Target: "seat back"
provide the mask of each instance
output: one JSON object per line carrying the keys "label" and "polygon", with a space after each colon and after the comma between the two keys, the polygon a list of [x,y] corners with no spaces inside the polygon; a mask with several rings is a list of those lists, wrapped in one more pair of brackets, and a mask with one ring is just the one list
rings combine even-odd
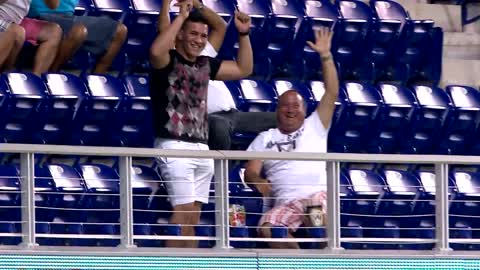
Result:
{"label": "seat back", "polygon": [[445,131],[442,135],[439,152],[443,153],[460,154],[475,153],[475,150],[472,151],[472,147],[475,143],[475,132],[478,126],[477,120],[480,115],[480,95],[477,90],[471,87],[457,85],[447,86],[446,91],[451,99],[452,103],[453,111],[445,124],[446,126]]}
{"label": "seat back", "polygon": [[370,142],[369,152],[380,153],[396,153],[399,149],[399,140],[404,137],[405,126],[408,126],[417,109],[417,103],[414,94],[409,89],[402,86],[386,83],[380,83],[378,87],[384,102],[383,108],[379,115],[377,123],[375,124],[376,134]]}
{"label": "seat back", "polygon": [[45,109],[42,107],[46,105],[46,99],[47,89],[43,81],[38,77],[31,73],[5,73],[3,76],[9,87],[10,107],[8,121],[1,129],[0,132],[7,142],[21,142],[25,143],[30,141],[30,135],[38,129],[37,121],[44,117]]}
{"label": "seat back", "polygon": [[125,87],[120,80],[110,75],[87,75],[84,80],[88,87],[89,95],[83,110],[78,110],[74,119],[74,125],[71,139],[71,143],[75,144],[98,145],[118,145],[121,143],[113,140],[107,135],[118,133],[123,120],[118,117],[125,111],[125,101],[128,97],[128,93]]}
{"label": "seat back", "polygon": [[123,123],[119,134],[121,135],[122,145],[133,146],[152,147],[153,145],[152,113],[151,108],[150,91],[148,81],[148,77],[137,75],[131,75],[124,77],[123,81],[128,91],[129,96],[124,115],[120,117]]}
{"label": "seat back", "polygon": [[409,153],[432,153],[436,147],[435,145],[439,139],[439,137],[444,130],[443,127],[451,112],[451,103],[450,99],[445,91],[437,87],[432,87],[424,85],[416,85],[412,87],[419,105],[415,118],[411,121],[411,125],[408,129],[408,133],[403,141],[404,146],[402,151]]}
{"label": "seat back", "polygon": [[275,111],[276,105],[275,99],[276,101],[277,94],[272,86],[263,81],[257,80],[251,80],[245,79],[237,82],[231,82],[227,83],[227,87],[228,86],[236,103],[237,107],[240,111],[262,111],[271,112]]}
{"label": "seat back", "polygon": [[71,129],[72,122],[74,115],[77,110],[82,110],[81,106],[85,106],[84,102],[88,94],[88,91],[83,81],[79,78],[71,74],[51,73],[43,75],[43,79],[48,87],[48,98],[49,100],[46,114],[39,121],[39,131],[34,136],[35,142],[39,142],[51,144],[62,144],[67,142],[65,136],[69,137],[69,134],[65,134]]}

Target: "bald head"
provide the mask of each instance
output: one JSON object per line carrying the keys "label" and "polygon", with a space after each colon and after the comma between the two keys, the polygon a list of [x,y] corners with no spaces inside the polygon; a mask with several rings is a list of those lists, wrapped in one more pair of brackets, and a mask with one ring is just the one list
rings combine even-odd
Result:
{"label": "bald head", "polygon": [[278,127],[282,133],[287,134],[294,132],[302,126],[305,119],[306,113],[306,108],[304,100],[302,96],[295,90],[289,90],[280,95],[278,104],[277,109],[277,117]]}

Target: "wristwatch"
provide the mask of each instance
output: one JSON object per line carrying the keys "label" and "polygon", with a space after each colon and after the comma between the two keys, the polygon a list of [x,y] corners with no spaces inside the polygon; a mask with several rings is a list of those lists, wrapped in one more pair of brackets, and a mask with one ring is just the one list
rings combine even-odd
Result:
{"label": "wristwatch", "polygon": [[200,4],[197,8],[198,12],[199,11],[203,10],[204,6],[204,5],[201,1]]}

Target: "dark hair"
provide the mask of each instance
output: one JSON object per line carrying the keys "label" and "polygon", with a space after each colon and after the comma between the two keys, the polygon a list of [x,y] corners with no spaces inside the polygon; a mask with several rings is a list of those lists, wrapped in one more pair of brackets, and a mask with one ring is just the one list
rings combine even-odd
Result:
{"label": "dark hair", "polygon": [[189,15],[185,20],[183,25],[184,27],[187,22],[200,23],[206,24],[208,25],[207,21],[205,19],[202,15],[198,10],[195,9],[191,11]]}

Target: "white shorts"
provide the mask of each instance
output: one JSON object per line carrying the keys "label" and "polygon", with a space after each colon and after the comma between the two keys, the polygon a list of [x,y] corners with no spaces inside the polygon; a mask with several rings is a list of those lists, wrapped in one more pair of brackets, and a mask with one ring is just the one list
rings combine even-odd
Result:
{"label": "white shorts", "polygon": [[[163,179],[169,195],[170,202],[173,206],[191,203],[195,202],[208,203],[209,194],[211,181],[214,173],[214,164],[213,159],[158,157],[161,173]],[[154,148],[165,149],[190,150],[209,150],[208,145],[200,143],[193,143],[182,141],[156,138]]]}

